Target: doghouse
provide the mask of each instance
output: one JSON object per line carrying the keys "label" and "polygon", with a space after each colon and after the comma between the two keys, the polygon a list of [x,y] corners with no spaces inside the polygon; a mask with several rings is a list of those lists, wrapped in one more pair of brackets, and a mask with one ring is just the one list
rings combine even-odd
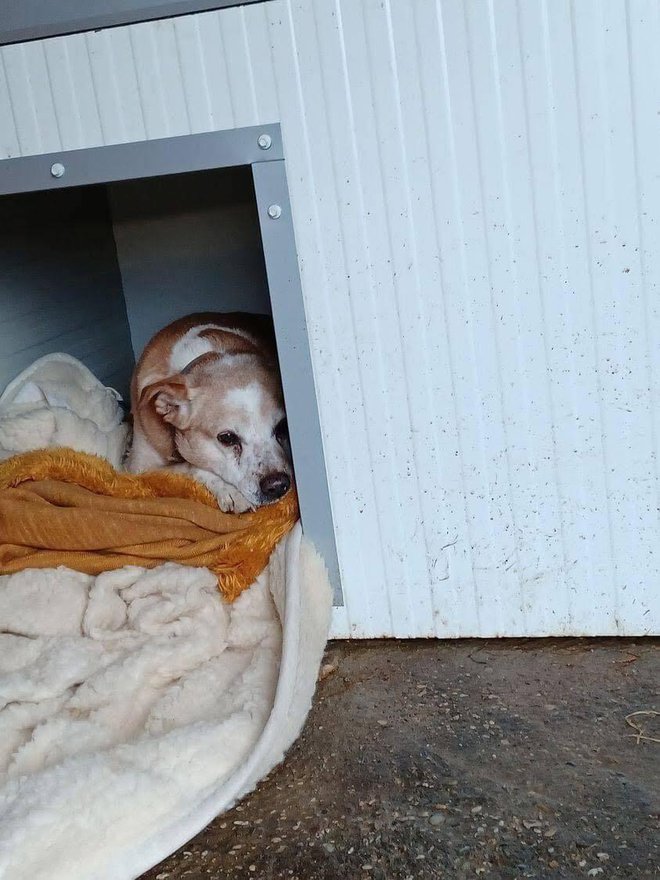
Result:
{"label": "doghouse", "polygon": [[130,378],[137,357],[154,333],[172,320],[195,311],[241,311],[273,315],[286,400],[304,529],[323,553],[333,577],[338,604],[341,597],[328,492],[279,131],[275,126],[92,149],[6,163],[0,199],[1,259],[3,267],[4,342],[0,359],[0,384],[5,385],[18,371],[43,354],[60,349],[81,359],[103,381],[128,398]]}
{"label": "doghouse", "polygon": [[242,4],[109,2],[95,15],[81,3],[0,2],[0,224],[0,368],[3,381],[48,348],[64,349],[83,359],[105,381],[125,391],[133,359],[154,327],[197,307],[273,310],[287,399],[304,525],[328,560],[337,589],[333,634],[342,637],[419,637],[647,634],[658,630],[657,582],[660,575],[657,454],[658,314],[652,300],[660,280],[656,241],[660,199],[655,57],[658,10],[651,4],[522,4],[411,0],[269,0]]}

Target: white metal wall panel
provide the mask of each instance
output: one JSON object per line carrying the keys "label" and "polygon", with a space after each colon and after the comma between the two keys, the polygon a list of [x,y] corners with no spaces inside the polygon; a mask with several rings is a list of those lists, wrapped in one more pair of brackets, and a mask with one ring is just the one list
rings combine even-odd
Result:
{"label": "white metal wall panel", "polygon": [[273,122],[282,125],[346,603],[335,615],[334,634],[358,637],[648,633],[657,630],[660,534],[658,472],[660,349],[658,222],[660,218],[659,5],[653,0],[275,0],[262,4],[5,48],[0,53],[0,149],[5,157]]}

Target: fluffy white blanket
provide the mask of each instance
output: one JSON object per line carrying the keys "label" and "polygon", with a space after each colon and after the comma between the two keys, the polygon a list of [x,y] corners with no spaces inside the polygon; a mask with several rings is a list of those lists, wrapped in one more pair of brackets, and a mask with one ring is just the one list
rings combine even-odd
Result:
{"label": "fluffy white blanket", "polygon": [[[331,593],[323,563],[296,527],[279,545],[262,575],[231,607],[222,602],[211,572],[169,564],[149,571],[131,567],[94,578],[62,568],[0,577],[0,877],[10,880],[33,878],[103,880],[133,879],[182,844],[254,786],[278,762],[299,733],[309,709],[329,625]],[[83,449],[100,423],[89,409],[79,420],[76,446]],[[76,368],[68,363],[67,382],[75,384]],[[78,417],[74,405],[64,417],[68,425]]]}
{"label": "fluffy white blanket", "polygon": [[38,359],[7,386],[0,397],[0,459],[33,449],[60,446],[66,446],[107,458],[115,468],[121,466],[128,432],[119,403],[121,396],[113,389],[104,387],[81,362],[64,353],[55,353]]}

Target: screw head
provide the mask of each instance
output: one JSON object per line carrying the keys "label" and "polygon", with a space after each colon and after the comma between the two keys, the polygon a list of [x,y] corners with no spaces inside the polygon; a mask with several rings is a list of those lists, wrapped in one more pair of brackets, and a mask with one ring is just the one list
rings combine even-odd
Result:
{"label": "screw head", "polygon": [[266,133],[263,133],[258,136],[257,142],[260,149],[265,150],[269,149],[272,144],[272,139],[270,135]]}
{"label": "screw head", "polygon": [[51,167],[50,172],[53,177],[59,178],[63,176],[65,172],[65,168],[63,164],[59,163],[54,163]]}
{"label": "screw head", "polygon": [[280,219],[282,212],[282,210],[280,206],[276,204],[271,204],[268,208],[267,212],[269,217],[272,219]]}

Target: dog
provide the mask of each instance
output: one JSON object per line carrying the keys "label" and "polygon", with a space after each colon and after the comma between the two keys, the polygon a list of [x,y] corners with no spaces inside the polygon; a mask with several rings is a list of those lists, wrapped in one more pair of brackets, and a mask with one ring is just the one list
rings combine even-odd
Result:
{"label": "dog", "polygon": [[177,320],[157,333],[146,346],[134,370],[131,388],[133,440],[126,462],[127,470],[135,473],[164,468],[184,473],[208,486],[223,511],[242,512],[275,502],[287,493],[293,482],[290,446],[272,324],[266,318],[240,313],[198,313]]}

